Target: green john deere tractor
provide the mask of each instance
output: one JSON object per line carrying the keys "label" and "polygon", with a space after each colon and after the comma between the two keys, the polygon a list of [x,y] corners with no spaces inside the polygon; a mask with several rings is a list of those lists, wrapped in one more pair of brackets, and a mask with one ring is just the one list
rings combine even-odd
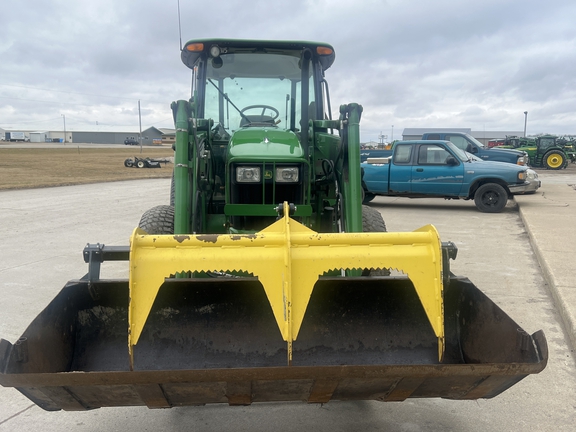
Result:
{"label": "green john deere tractor", "polygon": [[574,145],[570,142],[553,135],[543,135],[537,137],[531,138],[512,136],[506,137],[505,145],[501,148],[513,148],[524,151],[529,155],[531,167],[540,167],[552,170],[558,170],[567,167],[568,161],[574,163],[576,160],[576,153]]}
{"label": "green john deere tractor", "polygon": [[[83,252],[90,271],[83,279],[71,280],[14,344],[0,341],[0,384],[15,387],[45,410],[79,410],[99,407],[144,405],[152,408],[219,403],[239,405],[271,401],[325,403],[331,400],[401,401],[407,398],[440,397],[454,399],[492,398],[546,365],[548,356],[544,333],[528,334],[467,279],[451,274],[448,261],[457,257],[454,244],[442,242],[431,224],[411,232],[388,232],[379,211],[362,205],[359,123],[363,108],[355,103],[339,106],[339,118],[333,118],[325,73],[336,58],[332,45],[314,42],[205,39],[186,42],[180,56],[192,73],[192,98],[172,103],[176,131],[175,164],[170,203],[146,211],[132,235],[130,247],[89,244]],[[110,260],[129,260],[129,280],[100,279],[100,264]],[[389,268],[399,271],[390,277]]]}

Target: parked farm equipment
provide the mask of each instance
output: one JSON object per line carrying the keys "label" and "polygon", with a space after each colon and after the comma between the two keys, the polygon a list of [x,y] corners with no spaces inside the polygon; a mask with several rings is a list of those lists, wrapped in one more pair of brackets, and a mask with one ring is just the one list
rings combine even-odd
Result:
{"label": "parked farm equipment", "polygon": [[140,168],[161,168],[162,163],[166,164],[170,162],[170,160],[166,158],[160,159],[153,159],[148,157],[144,158],[135,157],[133,158],[127,158],[124,162],[124,166],[129,168],[133,167]]}
{"label": "parked farm equipment", "polygon": [[[70,281],[15,344],[0,341],[0,384],[15,387],[40,407],[49,410],[144,405],[152,408],[219,403],[241,405],[267,401],[325,403],[334,400],[400,401],[409,398],[441,397],[452,399],[491,398],[546,366],[548,355],[544,332],[527,333],[467,279],[451,274],[448,260],[456,258],[456,246],[441,242],[437,230],[429,224],[412,232],[388,232],[379,211],[362,205],[359,124],[363,107],[354,103],[339,106],[339,119],[333,119],[325,73],[336,57],[331,45],[313,42],[206,39],[186,42],[180,58],[192,71],[192,98],[172,103],[176,133],[172,204],[155,207],[145,212],[127,247],[90,245],[83,252],[90,271],[84,279]],[[128,280],[99,279],[100,264],[109,260],[129,260],[130,275]],[[390,267],[404,275],[387,276]]]}
{"label": "parked farm equipment", "polygon": [[526,152],[530,159],[530,166],[538,168],[544,168],[552,170],[558,170],[567,167],[568,161],[573,163],[576,162],[576,151],[573,142],[553,135],[544,135],[536,137],[529,137],[507,136],[505,144],[502,148],[512,148]]}
{"label": "parked farm equipment", "polygon": [[487,144],[488,148],[496,147],[501,146],[506,144],[506,140],[504,139],[491,139],[493,140],[489,140]]}

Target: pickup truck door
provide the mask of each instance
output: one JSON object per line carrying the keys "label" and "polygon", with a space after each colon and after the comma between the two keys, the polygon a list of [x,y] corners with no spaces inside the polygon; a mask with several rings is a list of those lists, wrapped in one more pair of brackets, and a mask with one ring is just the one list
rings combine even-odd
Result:
{"label": "pickup truck door", "polygon": [[410,144],[398,144],[394,146],[392,160],[389,169],[389,182],[388,186],[390,194],[399,193],[407,193],[411,192],[412,161],[414,145]]}
{"label": "pickup truck door", "polygon": [[[462,185],[464,177],[464,163],[441,144],[432,143],[419,145],[415,159],[415,164],[411,167],[412,173],[411,184],[411,193],[415,194],[419,194],[443,196],[458,196],[462,189]],[[452,157],[457,163],[456,165],[447,163],[448,157]]]}

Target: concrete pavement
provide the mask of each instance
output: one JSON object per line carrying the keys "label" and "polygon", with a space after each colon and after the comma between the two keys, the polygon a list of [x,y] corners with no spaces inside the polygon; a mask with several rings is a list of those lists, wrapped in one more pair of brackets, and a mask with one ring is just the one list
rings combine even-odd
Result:
{"label": "concrete pavement", "polygon": [[573,264],[576,253],[576,225],[576,195],[576,177],[553,173],[539,172],[543,185],[534,195],[515,196],[520,215],[530,239],[534,251],[542,269],[542,273],[559,312],[568,336],[572,344],[571,350],[573,354],[576,349],[576,281]]}
{"label": "concrete pavement", "polygon": [[[377,402],[334,402],[324,405],[270,403],[230,408],[226,406],[178,407],[171,410],[149,410],[144,407],[108,408],[83,412],[45,412],[14,389],[0,387],[0,431],[26,430],[95,432],[106,431],[140,432],[153,430],[188,431],[192,429],[203,432],[228,430],[252,432],[274,430],[278,432],[306,428],[318,431],[384,430],[397,432],[434,430],[475,432],[498,431],[536,431],[573,432],[576,394],[576,369],[571,357],[570,344],[563,333],[557,308],[553,306],[523,224],[519,221],[516,203],[512,203],[500,214],[486,214],[478,212],[471,201],[455,201],[377,197],[372,203],[382,212],[391,231],[409,231],[431,222],[437,227],[443,240],[455,241],[459,249],[458,259],[453,262],[454,273],[468,277],[523,328],[530,332],[542,329],[547,337],[550,354],[548,365],[540,374],[529,377],[494,399],[463,401],[436,399],[413,399],[397,404],[384,404]],[[0,336],[15,342],[26,327],[62,288],[66,281],[85,274],[86,268],[80,253],[86,242],[100,242],[111,245],[126,245],[130,233],[144,211],[154,205],[167,203],[170,179],[145,180],[27,190],[0,192],[0,299]],[[518,198],[521,207],[536,206],[533,210],[540,213],[546,210],[544,200],[552,200],[552,182],[571,183],[562,172],[542,172],[543,188],[534,195]],[[103,266],[103,278],[127,277],[127,264],[120,262]],[[555,227],[559,223],[542,224],[543,233],[549,224]],[[572,177],[576,185],[576,163]]]}

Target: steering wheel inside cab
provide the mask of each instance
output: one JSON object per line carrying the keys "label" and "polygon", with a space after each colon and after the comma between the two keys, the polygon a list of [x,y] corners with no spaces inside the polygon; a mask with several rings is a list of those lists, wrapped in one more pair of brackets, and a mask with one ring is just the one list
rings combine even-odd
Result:
{"label": "steering wheel inside cab", "polygon": [[[279,116],[279,111],[275,107],[267,105],[252,105],[244,108],[240,111],[242,118],[240,123],[240,127],[251,126],[274,126],[278,124],[280,120],[276,121]],[[258,110],[261,109],[261,112],[258,114],[245,114],[246,111],[253,110]],[[271,111],[268,113],[265,111],[267,110]]]}

